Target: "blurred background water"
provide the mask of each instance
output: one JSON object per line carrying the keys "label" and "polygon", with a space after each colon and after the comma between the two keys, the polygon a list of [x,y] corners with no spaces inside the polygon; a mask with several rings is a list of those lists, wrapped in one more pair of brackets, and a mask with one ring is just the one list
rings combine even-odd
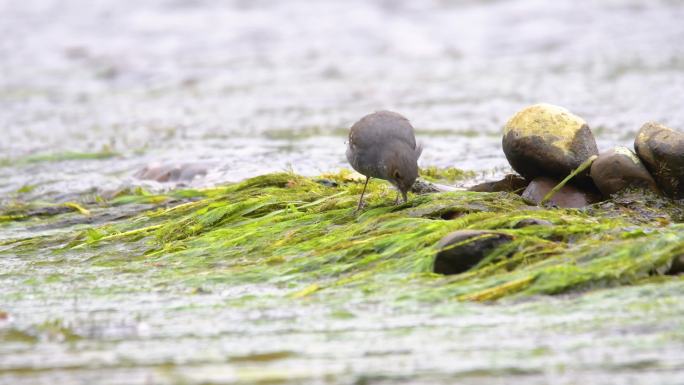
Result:
{"label": "blurred background water", "polygon": [[[0,0],[0,165],[0,198],[26,185],[38,185],[32,195],[60,199],[64,194],[112,189],[131,184],[146,184],[151,188],[169,187],[135,179],[133,173],[151,163],[195,163],[208,168],[208,174],[191,182],[199,186],[239,180],[257,174],[288,169],[309,175],[348,167],[344,155],[346,129],[361,116],[378,109],[394,109],[411,119],[425,148],[420,165],[454,166],[498,175],[508,167],[500,147],[500,128],[515,111],[530,103],[547,102],[562,105],[586,119],[596,134],[600,148],[632,143],[635,132],[645,121],[656,120],[677,128],[684,128],[684,7],[680,1],[547,1],[535,0],[487,1],[251,1],[155,0],[140,2],[94,1]],[[108,159],[22,162],[26,157],[59,154],[70,151],[116,153]]]}

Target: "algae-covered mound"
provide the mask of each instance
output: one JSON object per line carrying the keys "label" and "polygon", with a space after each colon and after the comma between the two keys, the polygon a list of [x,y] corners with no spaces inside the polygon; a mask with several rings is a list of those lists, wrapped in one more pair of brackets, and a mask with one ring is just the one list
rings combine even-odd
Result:
{"label": "algae-covered mound", "polygon": [[[72,219],[84,214],[74,211],[50,217],[5,216],[4,229],[50,226],[58,229],[61,223],[70,227],[29,237],[30,230],[0,241],[0,254],[29,255],[39,250],[82,264],[100,265],[102,272],[145,271],[152,284],[186,284],[193,287],[216,281],[236,283],[267,282],[279,285],[288,297],[322,296],[377,295],[390,300],[429,300],[449,298],[465,300],[491,300],[511,295],[554,294],[609,286],[637,284],[666,272],[673,260],[684,253],[684,225],[678,223],[682,212],[673,202],[652,196],[622,194],[607,202],[584,209],[543,209],[528,206],[518,195],[508,193],[454,192],[413,195],[407,204],[393,206],[394,191],[383,181],[370,181],[367,209],[354,213],[363,182],[345,172],[312,178],[286,173],[263,175],[240,183],[198,191],[176,191],[167,196],[133,195],[115,198],[115,202],[81,203],[91,216],[81,223]],[[439,239],[458,229],[494,230],[513,239],[495,249],[468,272],[445,277],[432,272]],[[118,210],[131,205],[127,216],[110,216],[113,203]],[[534,224],[519,227],[521,222]]]}

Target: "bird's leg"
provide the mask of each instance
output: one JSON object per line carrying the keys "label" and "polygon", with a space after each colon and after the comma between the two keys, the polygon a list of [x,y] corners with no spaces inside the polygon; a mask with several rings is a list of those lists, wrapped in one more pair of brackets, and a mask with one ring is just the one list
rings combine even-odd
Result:
{"label": "bird's leg", "polygon": [[399,203],[399,199],[400,193],[398,190],[396,196],[394,203],[394,205],[397,205]]}
{"label": "bird's leg", "polygon": [[363,197],[365,193],[367,186],[368,183],[371,177],[367,176],[362,193],[360,197],[358,205],[356,211],[359,211],[361,208],[363,200]]}

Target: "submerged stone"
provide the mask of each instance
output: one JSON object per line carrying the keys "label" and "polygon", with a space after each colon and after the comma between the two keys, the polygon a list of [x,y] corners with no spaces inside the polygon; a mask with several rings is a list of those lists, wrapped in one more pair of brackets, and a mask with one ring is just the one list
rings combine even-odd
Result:
{"label": "submerged stone", "polygon": [[192,181],[194,178],[203,176],[207,174],[208,169],[207,165],[190,163],[184,164],[171,164],[151,163],[146,166],[134,174],[135,178],[146,180],[153,180],[159,182],[177,182],[181,181],[185,182]]}
{"label": "submerged stone", "polygon": [[435,259],[433,269],[435,273],[450,275],[464,272],[475,266],[486,257],[495,249],[503,244],[512,241],[513,237],[507,234],[489,231],[473,230],[458,230],[444,237],[439,243],[440,250]]}
{"label": "submerged stone", "polygon": [[[598,151],[594,137],[586,122],[581,118],[573,114],[564,108],[548,104],[537,104],[525,108],[515,114],[505,125],[502,143],[505,156],[512,167],[525,178],[530,179],[540,176],[554,177],[560,179],[564,178],[591,156],[597,155]],[[575,178],[575,182],[585,182],[589,180],[587,173],[582,173]]]}
{"label": "submerged stone", "polygon": [[441,191],[439,187],[435,184],[430,182],[424,181],[419,179],[415,181],[410,190],[412,192],[416,194],[436,193]]}
{"label": "submerged stone", "polygon": [[316,179],[315,182],[326,187],[338,187],[339,185],[336,181],[327,179]]}
{"label": "submerged stone", "polygon": [[636,137],[634,145],[636,153],[643,162],[652,175],[660,189],[668,196],[677,199],[684,199],[684,133],[679,132],[655,122],[648,122],[642,126]]}
{"label": "submerged stone", "polygon": [[655,181],[644,165],[634,152],[625,147],[619,146],[602,153],[592,164],[590,174],[595,184],[604,197],[608,197],[618,192],[630,187],[635,187],[646,188],[656,192],[658,191]]}
{"label": "submerged stone", "polygon": [[512,227],[516,229],[527,227],[530,226],[546,226],[548,227],[553,226],[553,223],[547,220],[540,219],[534,218],[527,218],[519,221]]}
{"label": "submerged stone", "polygon": [[[600,194],[592,189],[588,188],[580,188],[572,185],[566,184],[554,194],[548,203],[554,206],[565,208],[581,208],[601,200]],[[524,191],[521,197],[527,202],[539,205],[543,199],[560,181],[545,177],[538,177],[533,180]]]}
{"label": "submerged stone", "polygon": [[673,259],[671,265],[669,269],[666,273],[668,275],[676,275],[684,273],[684,255],[679,255]]}
{"label": "submerged stone", "polygon": [[481,183],[469,188],[469,191],[482,192],[520,192],[530,183],[526,179],[516,174],[506,174],[502,180]]}

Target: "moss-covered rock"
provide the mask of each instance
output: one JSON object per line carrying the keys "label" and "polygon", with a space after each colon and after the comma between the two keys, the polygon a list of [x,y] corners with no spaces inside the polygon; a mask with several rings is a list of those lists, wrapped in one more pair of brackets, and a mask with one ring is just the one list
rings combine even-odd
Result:
{"label": "moss-covered rock", "polygon": [[659,123],[649,122],[642,126],[636,137],[634,145],[636,153],[653,176],[659,188],[668,196],[677,199],[684,199],[684,133],[676,131]]}
{"label": "moss-covered rock", "polygon": [[618,192],[631,187],[651,189],[650,190],[658,193],[658,189],[652,176],[641,161],[634,152],[625,147],[620,146],[611,149],[601,154],[592,164],[590,174],[594,183],[601,192],[606,198]]}
{"label": "moss-covered rock", "polygon": [[444,237],[439,243],[440,250],[436,256],[433,267],[435,273],[450,275],[464,272],[475,266],[488,256],[491,252],[501,245],[512,241],[513,237],[507,234],[498,232],[477,230],[458,230]]}
{"label": "moss-covered rock", "polygon": [[[537,104],[525,108],[516,113],[505,125],[502,143],[505,155],[512,167],[525,178],[532,179],[538,176],[543,176],[561,179],[565,177],[592,155],[597,155],[598,151],[593,135],[587,124],[583,119],[563,108],[548,104]],[[576,182],[589,182],[588,173],[583,173],[575,178]]]}

